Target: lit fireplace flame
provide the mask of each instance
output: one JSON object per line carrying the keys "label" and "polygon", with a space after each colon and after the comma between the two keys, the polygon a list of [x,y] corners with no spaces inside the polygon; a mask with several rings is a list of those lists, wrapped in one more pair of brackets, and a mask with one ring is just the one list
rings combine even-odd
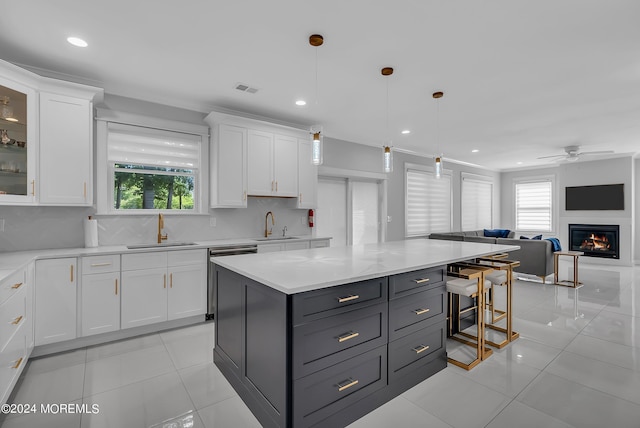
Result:
{"label": "lit fireplace flame", "polygon": [[580,245],[580,249],[585,249],[593,251],[605,251],[610,249],[611,245],[606,236],[607,235],[596,235],[592,233],[589,237],[584,239]]}

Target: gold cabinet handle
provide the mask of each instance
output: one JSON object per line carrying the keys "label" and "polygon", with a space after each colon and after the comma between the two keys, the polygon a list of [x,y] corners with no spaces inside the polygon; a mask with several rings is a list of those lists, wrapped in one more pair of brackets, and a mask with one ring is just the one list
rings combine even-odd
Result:
{"label": "gold cabinet handle", "polygon": [[354,300],[359,299],[360,296],[358,295],[352,295],[344,297],[339,297],[337,298],[339,303],[342,303]]}
{"label": "gold cabinet handle", "polygon": [[278,192],[278,183],[276,180],[275,185],[276,192]]}
{"label": "gold cabinet handle", "polygon": [[303,196],[301,192],[299,195],[299,201],[301,204],[303,200]]}
{"label": "gold cabinet handle", "polygon": [[417,309],[413,311],[416,315],[421,315],[430,311],[430,309],[428,308],[424,309]]}
{"label": "gold cabinet handle", "polygon": [[12,286],[11,285],[11,289],[16,289],[20,288],[23,284],[22,282],[18,283],[17,283]]}
{"label": "gold cabinet handle", "polygon": [[429,346],[423,345],[419,345],[419,346],[412,349],[412,350],[416,352],[416,354],[419,354],[429,349]]}
{"label": "gold cabinet handle", "polygon": [[172,273],[170,273],[170,288],[172,288],[173,281],[172,278]]}
{"label": "gold cabinet handle", "polygon": [[340,343],[354,338],[360,335],[359,334],[358,332],[351,332],[344,335],[338,337],[338,340]]}
{"label": "gold cabinet handle", "polygon": [[73,282],[74,280],[74,267],[72,264],[70,267],[70,282]]}
{"label": "gold cabinet handle", "polygon": [[31,192],[34,197],[35,195],[35,180],[32,180],[31,182],[32,188],[32,192]]}
{"label": "gold cabinet handle", "polygon": [[18,316],[18,317],[14,319],[11,323],[12,325],[16,325],[20,323],[20,322],[23,318],[23,316]]}
{"label": "gold cabinet handle", "polygon": [[338,391],[343,391],[356,385],[360,382],[351,378],[349,378],[349,379],[341,383],[339,383],[337,384],[338,388]]}
{"label": "gold cabinet handle", "polygon": [[84,182],[83,189],[83,196],[86,200],[87,194],[87,184],[88,183]]}
{"label": "gold cabinet handle", "polygon": [[247,193],[246,189],[243,193],[243,200],[246,201],[247,199]]}
{"label": "gold cabinet handle", "polygon": [[115,295],[118,295],[118,280],[116,277],[115,282]]}
{"label": "gold cabinet handle", "polygon": [[106,262],[102,263],[95,263],[91,264],[91,267],[98,267],[109,266],[112,264],[109,262]]}
{"label": "gold cabinet handle", "polygon": [[17,361],[15,365],[11,367],[14,369],[18,369],[20,366],[23,360],[23,357],[20,357]]}
{"label": "gold cabinet handle", "polygon": [[429,281],[431,279],[429,278],[423,278],[419,279],[415,279],[414,282],[418,284],[425,283]]}
{"label": "gold cabinet handle", "polygon": [[271,191],[275,190],[274,189],[274,182],[272,179],[271,186]]}
{"label": "gold cabinet handle", "polygon": [[164,274],[163,277],[163,288],[167,289],[166,288],[166,274]]}

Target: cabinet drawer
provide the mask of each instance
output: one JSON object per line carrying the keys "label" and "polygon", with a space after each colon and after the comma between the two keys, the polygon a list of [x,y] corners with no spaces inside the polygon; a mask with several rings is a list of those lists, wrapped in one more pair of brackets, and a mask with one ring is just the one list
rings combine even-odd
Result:
{"label": "cabinet drawer", "polygon": [[329,247],[330,245],[330,241],[328,240],[319,240],[315,241],[310,241],[310,248],[322,248]]}
{"label": "cabinet drawer", "polygon": [[395,275],[389,277],[389,300],[428,289],[443,283],[445,278],[445,271],[444,267],[423,269],[406,273]]}
{"label": "cabinet drawer", "polygon": [[13,337],[16,332],[27,320],[27,290],[25,286],[19,288],[15,294],[3,304],[0,307],[0,351],[4,348],[9,340]]}
{"label": "cabinet drawer", "polygon": [[436,288],[417,293],[393,300],[389,301],[389,340],[394,340],[401,337],[419,330],[435,322],[440,321],[446,318],[446,290],[444,286],[440,286]]}
{"label": "cabinet drawer", "polygon": [[446,338],[445,333],[445,323],[441,322],[432,326],[409,335],[395,341],[389,343],[389,383],[419,369],[425,365],[439,358],[446,358],[445,345]]}
{"label": "cabinet drawer", "polygon": [[326,318],[294,327],[293,336],[293,366],[294,378],[298,378],[317,371],[364,352],[380,346],[387,342],[387,307],[386,302],[345,313],[330,318]]}
{"label": "cabinet drawer", "polygon": [[8,389],[13,386],[13,382],[22,371],[27,362],[26,342],[25,331],[21,324],[14,336],[0,352],[0,400],[7,399],[10,392]]}
{"label": "cabinet drawer", "polygon": [[343,285],[293,295],[293,321],[295,325],[334,315],[356,309],[365,306],[375,304],[386,301],[387,291],[387,278],[385,277]]}
{"label": "cabinet drawer", "polygon": [[114,255],[82,257],[82,274],[88,274],[115,272],[120,271],[120,257],[119,253]]}
{"label": "cabinet drawer", "polygon": [[22,287],[26,284],[26,271],[23,269],[21,269],[6,278],[0,284],[0,304],[1,304],[8,299],[13,295]]}
{"label": "cabinet drawer", "polygon": [[298,380],[294,382],[293,389],[294,427],[306,427],[313,426],[324,419],[340,410],[347,408],[368,395],[386,386],[387,380],[387,372],[386,345],[373,350]]}
{"label": "cabinet drawer", "polygon": [[167,252],[149,252],[145,253],[122,254],[122,271],[127,271],[143,269],[163,268],[167,268]]}
{"label": "cabinet drawer", "polygon": [[168,251],[168,266],[194,265],[195,264],[206,264],[207,258],[207,249],[194,249],[190,250],[184,250]]}

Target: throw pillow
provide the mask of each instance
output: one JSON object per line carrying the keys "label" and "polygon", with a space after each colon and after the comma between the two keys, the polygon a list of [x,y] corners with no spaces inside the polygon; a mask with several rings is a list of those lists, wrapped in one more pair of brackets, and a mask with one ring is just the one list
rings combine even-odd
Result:
{"label": "throw pillow", "polygon": [[525,239],[540,240],[542,239],[542,235],[537,235],[530,238],[526,236],[522,236],[521,234],[520,239]]}
{"label": "throw pillow", "polygon": [[510,230],[506,229],[491,229],[493,230],[484,229],[484,236],[487,237],[507,238],[510,233]]}

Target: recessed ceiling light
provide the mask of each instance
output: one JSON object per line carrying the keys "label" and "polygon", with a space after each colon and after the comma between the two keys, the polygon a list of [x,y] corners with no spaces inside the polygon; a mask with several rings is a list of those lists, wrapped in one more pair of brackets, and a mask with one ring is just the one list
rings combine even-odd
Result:
{"label": "recessed ceiling light", "polygon": [[523,162],[518,162],[515,164],[519,165],[523,164]]}
{"label": "recessed ceiling light", "polygon": [[298,100],[294,103],[298,106],[302,106],[306,105],[306,101],[302,100]]}
{"label": "recessed ceiling light", "polygon": [[479,152],[479,150],[478,149],[474,149],[470,152],[475,153]]}
{"label": "recessed ceiling light", "polygon": [[409,130],[404,130],[400,132],[403,134],[409,134],[412,132]]}
{"label": "recessed ceiling light", "polygon": [[87,47],[88,45],[88,43],[84,40],[80,38],[76,37],[68,37],[67,40],[69,43],[75,46],[80,47]]}

